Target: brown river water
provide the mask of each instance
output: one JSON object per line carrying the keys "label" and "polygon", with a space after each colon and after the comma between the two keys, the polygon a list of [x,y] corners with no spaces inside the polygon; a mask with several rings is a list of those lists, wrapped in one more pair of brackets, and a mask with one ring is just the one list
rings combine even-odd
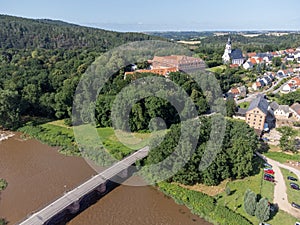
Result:
{"label": "brown river water", "polygon": [[[95,172],[86,162],[84,159],[77,157],[68,157],[58,153],[56,149],[43,144],[35,140],[23,140],[17,135],[0,143],[0,178],[5,178],[8,182],[8,187],[0,194],[0,218],[5,218],[9,221],[9,225],[15,224],[31,213],[39,209],[61,196],[63,192],[72,189],[90,178]],[[183,225],[210,225],[207,222],[193,215],[186,207],[177,205],[173,200],[165,196],[160,192],[151,186],[135,187],[121,185],[103,197],[96,203],[71,220],[68,224],[73,225]],[[140,178],[132,176],[131,181]]]}

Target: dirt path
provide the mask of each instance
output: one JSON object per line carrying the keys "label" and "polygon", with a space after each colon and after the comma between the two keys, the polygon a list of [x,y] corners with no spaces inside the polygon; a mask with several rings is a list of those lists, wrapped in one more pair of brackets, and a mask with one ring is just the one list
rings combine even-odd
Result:
{"label": "dirt path", "polygon": [[[259,154],[257,154],[272,166],[275,173],[275,178],[276,182],[274,190],[274,203],[277,204],[280,209],[286,212],[295,217],[300,219],[300,210],[293,207],[291,205],[288,201],[287,190],[287,189],[284,178],[280,169],[280,167],[288,170],[295,173],[298,177],[299,181],[300,179],[300,171],[294,168],[285,165],[271,159],[265,157]],[[300,203],[300,202],[296,202],[296,203]]]}

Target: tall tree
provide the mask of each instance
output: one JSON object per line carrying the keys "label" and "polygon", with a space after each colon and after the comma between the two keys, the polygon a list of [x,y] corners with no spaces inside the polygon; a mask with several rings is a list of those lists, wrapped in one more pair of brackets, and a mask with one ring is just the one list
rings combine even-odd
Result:
{"label": "tall tree", "polygon": [[257,199],[257,195],[249,189],[247,189],[246,193],[245,191],[244,200],[244,208],[247,214],[252,215],[250,216],[254,216],[256,211]]}
{"label": "tall tree", "polygon": [[255,215],[258,219],[260,222],[264,222],[269,220],[270,216],[270,208],[268,200],[266,198],[262,198],[257,204],[256,208]]}
{"label": "tall tree", "polygon": [[14,91],[0,89],[0,125],[4,127],[4,128],[13,129],[17,128],[18,124],[19,124],[20,118],[19,111],[20,113],[19,104],[18,105],[19,101],[18,93]]}

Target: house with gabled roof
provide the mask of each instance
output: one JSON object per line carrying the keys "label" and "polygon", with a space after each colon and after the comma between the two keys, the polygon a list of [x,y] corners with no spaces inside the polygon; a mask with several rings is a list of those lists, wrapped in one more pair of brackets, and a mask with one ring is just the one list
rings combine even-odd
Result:
{"label": "house with gabled roof", "polygon": [[300,121],[300,104],[298,103],[294,103],[290,108],[290,110],[294,117],[297,118],[298,121]]}
{"label": "house with gabled roof", "polygon": [[250,104],[250,105],[246,113],[246,122],[248,125],[256,130],[258,134],[261,134],[268,126],[268,124],[266,124],[266,120],[268,115],[268,110],[269,104],[264,95],[259,94]]}

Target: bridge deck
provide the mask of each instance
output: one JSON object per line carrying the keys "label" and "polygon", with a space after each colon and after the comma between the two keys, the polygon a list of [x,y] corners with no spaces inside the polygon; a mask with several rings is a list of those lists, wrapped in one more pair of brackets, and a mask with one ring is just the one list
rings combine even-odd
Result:
{"label": "bridge deck", "polygon": [[145,147],[136,152],[117,163],[112,166],[101,173],[93,177],[84,183],[74,189],[55,201],[44,208],[38,212],[35,213],[25,220],[19,224],[22,225],[41,225],[49,220],[72,204],[77,201],[82,197],[96,189],[100,185],[104,183],[125,169],[126,169],[137,161],[144,158],[148,155],[149,151],[149,147]]}

